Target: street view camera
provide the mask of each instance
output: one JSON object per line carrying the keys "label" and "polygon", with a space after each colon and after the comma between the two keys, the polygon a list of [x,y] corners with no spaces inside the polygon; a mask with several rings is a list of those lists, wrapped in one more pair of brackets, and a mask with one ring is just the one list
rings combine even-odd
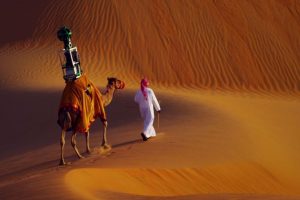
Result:
{"label": "street view camera", "polygon": [[63,77],[66,82],[68,81],[72,81],[77,79],[81,76],[82,72],[81,68],[80,67],[79,55],[77,49],[77,47],[72,47],[71,38],[72,33],[70,29],[64,26],[57,31],[57,36],[60,41],[63,41],[64,45],[64,49],[63,49],[59,52],[59,56],[63,72]]}

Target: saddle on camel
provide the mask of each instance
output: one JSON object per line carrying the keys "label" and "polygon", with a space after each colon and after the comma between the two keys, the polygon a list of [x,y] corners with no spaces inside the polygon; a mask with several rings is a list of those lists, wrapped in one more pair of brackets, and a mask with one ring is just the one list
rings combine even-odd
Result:
{"label": "saddle on camel", "polygon": [[105,109],[105,106],[109,105],[112,100],[114,93],[116,89],[122,89],[126,86],[124,82],[115,78],[107,78],[108,83],[107,84],[106,91],[103,95],[92,82],[87,77],[81,70],[77,48],[72,46],[70,38],[71,38],[71,32],[67,27],[63,27],[56,33],[59,39],[64,42],[64,48],[60,59],[66,84],[60,102],[57,121],[62,130],[61,133],[61,152],[60,165],[65,165],[64,154],[65,136],[66,132],[70,131],[72,132],[71,143],[78,157],[83,158],[76,145],[76,135],[78,132],[86,134],[86,152],[91,153],[89,142],[89,130],[91,123],[95,121],[98,116],[101,120],[103,125],[103,134],[101,146],[107,149],[111,147],[107,143],[106,131],[107,127],[107,121]]}

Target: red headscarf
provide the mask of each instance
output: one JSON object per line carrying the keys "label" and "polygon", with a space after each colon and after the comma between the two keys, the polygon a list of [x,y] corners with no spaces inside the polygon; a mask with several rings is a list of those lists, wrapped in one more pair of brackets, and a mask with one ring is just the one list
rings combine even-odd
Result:
{"label": "red headscarf", "polygon": [[143,95],[147,101],[148,98],[146,90],[145,92],[145,87],[146,89],[149,85],[149,81],[145,78],[144,77],[141,81],[141,90],[143,94]]}

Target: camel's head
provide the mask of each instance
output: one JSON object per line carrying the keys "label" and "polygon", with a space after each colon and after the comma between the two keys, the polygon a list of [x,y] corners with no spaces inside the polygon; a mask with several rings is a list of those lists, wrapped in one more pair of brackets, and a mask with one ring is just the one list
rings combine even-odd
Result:
{"label": "camel's head", "polygon": [[114,87],[116,89],[123,89],[125,87],[125,83],[122,81],[116,78],[112,77],[109,77],[107,78],[108,82],[108,86],[110,87]]}

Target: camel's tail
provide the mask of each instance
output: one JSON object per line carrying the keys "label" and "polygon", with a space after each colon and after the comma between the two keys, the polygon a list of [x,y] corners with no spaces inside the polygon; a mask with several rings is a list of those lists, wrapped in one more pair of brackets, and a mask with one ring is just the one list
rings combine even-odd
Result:
{"label": "camel's tail", "polygon": [[70,112],[62,110],[58,113],[58,117],[57,122],[58,124],[61,128],[62,129],[66,131],[68,131],[72,130],[73,126],[72,128],[72,118]]}

